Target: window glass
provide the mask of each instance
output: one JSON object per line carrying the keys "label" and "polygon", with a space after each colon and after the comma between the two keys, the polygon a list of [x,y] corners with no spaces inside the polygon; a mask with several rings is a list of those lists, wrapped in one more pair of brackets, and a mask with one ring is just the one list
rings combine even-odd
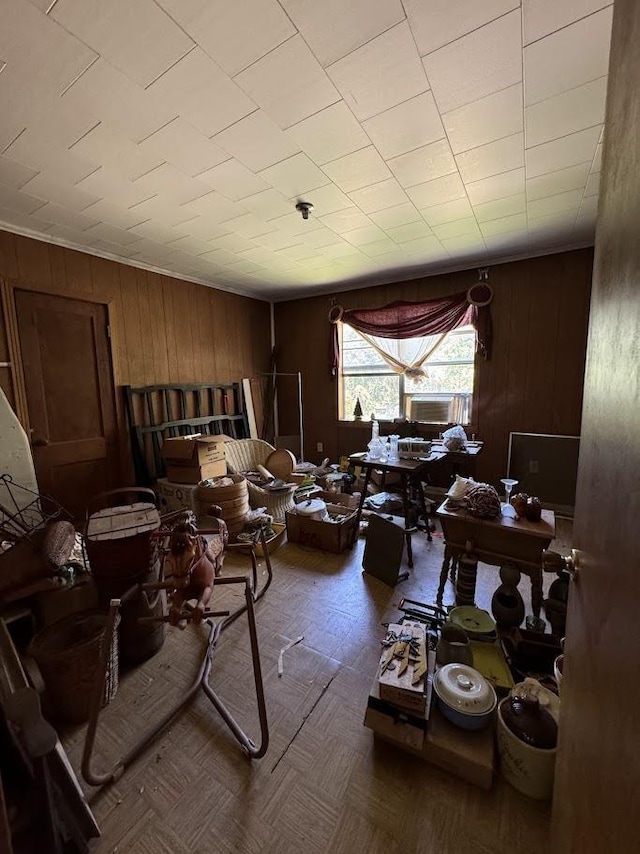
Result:
{"label": "window glass", "polygon": [[[436,423],[445,423],[456,420],[466,424],[470,421],[474,374],[475,332],[472,327],[464,327],[449,333],[422,367],[425,375],[414,379],[394,372],[379,353],[354,330],[341,324],[342,333],[341,354],[341,417],[346,420],[352,420],[356,399],[360,401],[364,419],[368,420],[371,414],[382,420],[389,420],[403,415]],[[408,354],[413,354],[420,339],[393,342],[394,352],[403,361],[410,361]],[[439,336],[429,336],[427,350]]]}

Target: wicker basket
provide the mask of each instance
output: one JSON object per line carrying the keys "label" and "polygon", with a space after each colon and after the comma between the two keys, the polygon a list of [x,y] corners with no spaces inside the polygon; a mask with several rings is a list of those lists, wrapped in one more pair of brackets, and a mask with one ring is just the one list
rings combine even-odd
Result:
{"label": "wicker basket", "polygon": [[[106,631],[107,615],[97,611],[87,611],[78,613],[45,627],[33,639],[29,649],[40,670],[55,713],[66,720],[75,723],[82,723],[88,719],[96,679],[99,673],[99,662]],[[103,700],[104,706],[115,696],[118,686],[118,616],[110,650]]]}

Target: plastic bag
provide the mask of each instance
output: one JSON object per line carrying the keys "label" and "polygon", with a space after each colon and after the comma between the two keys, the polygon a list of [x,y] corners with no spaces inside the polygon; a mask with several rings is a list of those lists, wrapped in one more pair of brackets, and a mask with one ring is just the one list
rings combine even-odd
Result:
{"label": "plastic bag", "polygon": [[464,449],[468,438],[463,428],[459,425],[455,425],[454,427],[450,428],[443,433],[443,442],[448,451],[458,451]]}

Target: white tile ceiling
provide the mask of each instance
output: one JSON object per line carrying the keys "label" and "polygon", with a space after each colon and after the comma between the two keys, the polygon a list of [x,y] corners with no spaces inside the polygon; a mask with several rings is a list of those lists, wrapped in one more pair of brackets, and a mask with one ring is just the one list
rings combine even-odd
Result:
{"label": "white tile ceiling", "polygon": [[[593,239],[600,176],[612,3],[592,0],[306,0],[4,0],[0,44],[0,227],[214,285],[273,299],[479,264],[588,244]],[[302,196],[315,205],[311,218],[304,222],[293,207]]]}

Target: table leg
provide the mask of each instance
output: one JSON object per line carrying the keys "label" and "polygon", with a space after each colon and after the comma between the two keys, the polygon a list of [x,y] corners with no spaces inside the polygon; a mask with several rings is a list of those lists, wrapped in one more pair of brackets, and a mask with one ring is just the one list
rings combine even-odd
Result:
{"label": "table leg", "polygon": [[440,574],[439,585],[436,600],[436,604],[441,607],[443,598],[445,584],[446,582],[449,569],[449,564],[451,557],[451,553],[447,545],[445,544],[444,554],[442,566]]}
{"label": "table leg", "polygon": [[411,537],[410,531],[413,527],[411,521],[410,497],[409,495],[410,485],[408,477],[402,473],[401,480],[405,528],[405,535],[407,546],[408,567],[413,568],[413,563]]}
{"label": "table leg", "polygon": [[350,547],[352,547],[358,539],[361,516],[364,503],[368,494],[368,488],[371,478],[371,468],[367,466],[365,469],[365,477],[362,489],[359,503],[356,518],[356,523],[354,527],[354,532],[351,540]]}
{"label": "table leg", "polygon": [[418,495],[420,509],[425,522],[427,534],[427,539],[430,543],[432,540],[432,536],[430,527],[422,481],[418,477],[416,484]]}
{"label": "table leg", "polygon": [[531,594],[533,614],[539,618],[543,600],[542,568],[531,573]]}

